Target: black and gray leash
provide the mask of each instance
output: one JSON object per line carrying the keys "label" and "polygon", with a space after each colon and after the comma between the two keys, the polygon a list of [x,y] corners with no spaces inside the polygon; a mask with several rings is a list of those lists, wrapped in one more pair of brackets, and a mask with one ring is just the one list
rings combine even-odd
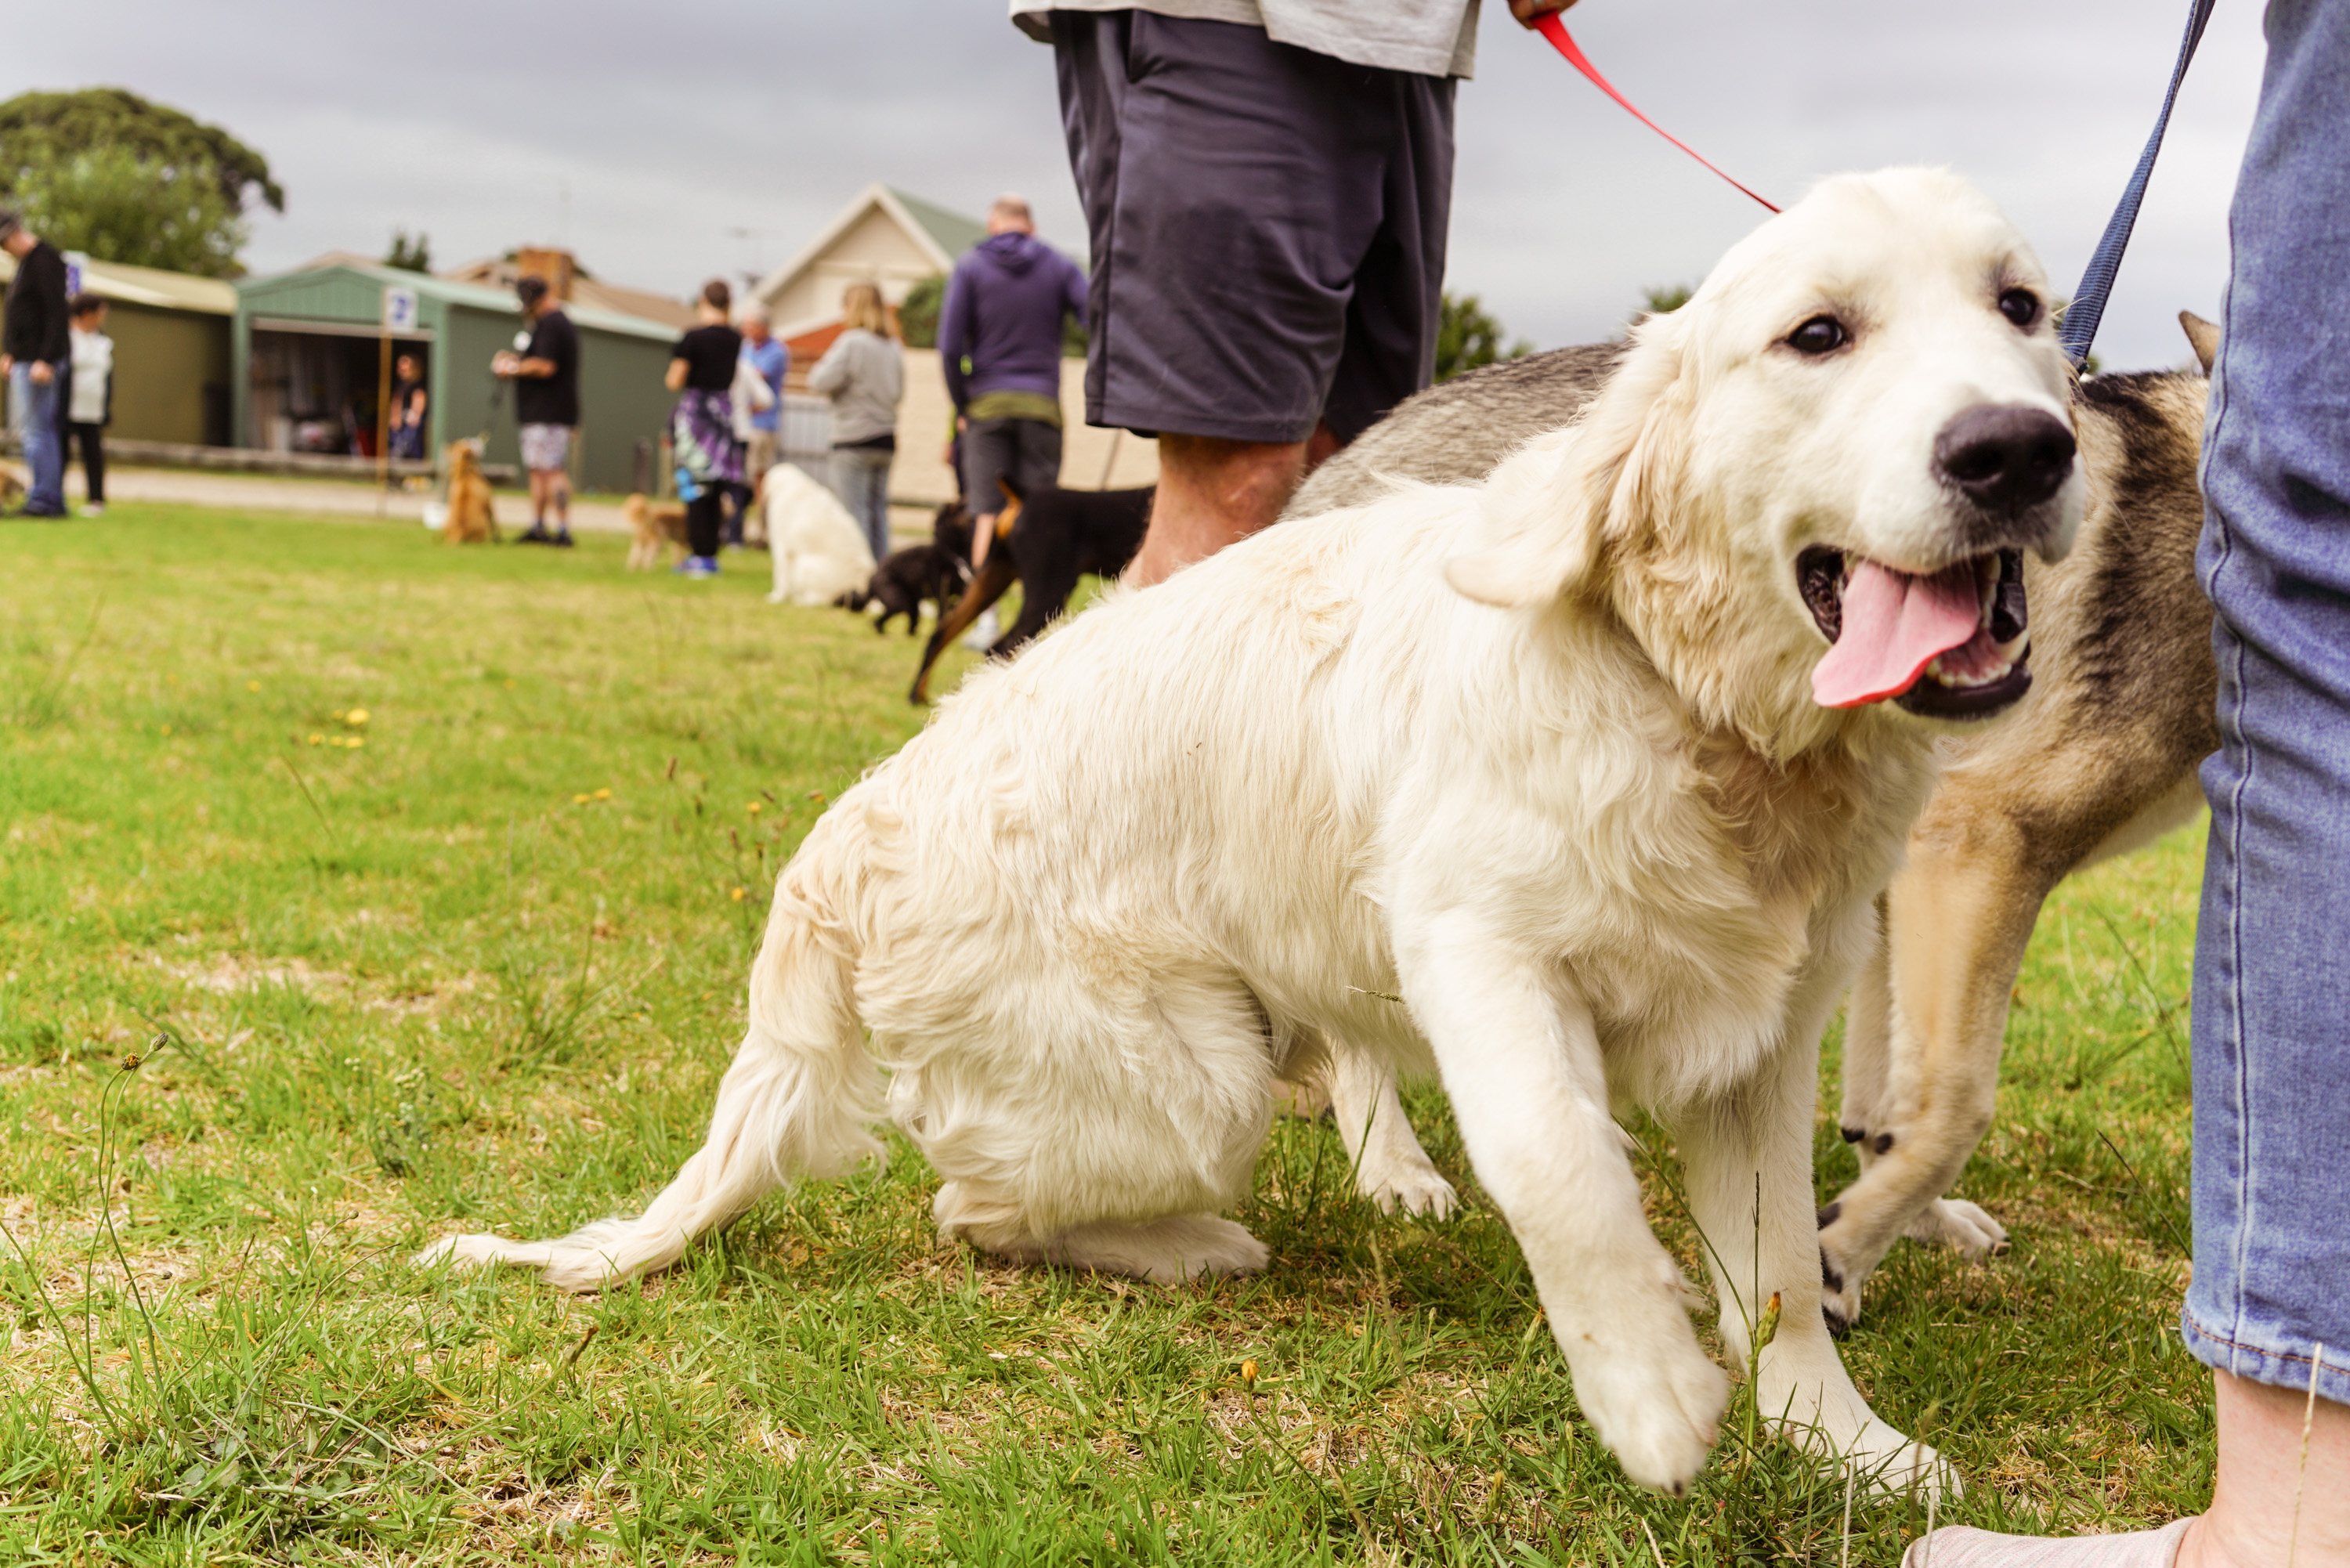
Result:
{"label": "black and gray leash", "polygon": [[2190,0],[2190,16],[2157,123],[2120,201],[2087,266],[2074,297],[2063,312],[2059,338],[2076,369],[2085,362],[2142,202],[2180,86],[2217,0]]}

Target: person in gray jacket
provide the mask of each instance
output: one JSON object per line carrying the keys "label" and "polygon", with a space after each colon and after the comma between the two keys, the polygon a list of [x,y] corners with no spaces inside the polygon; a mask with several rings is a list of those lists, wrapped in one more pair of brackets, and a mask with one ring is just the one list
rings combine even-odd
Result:
{"label": "person in gray jacket", "polygon": [[894,458],[897,410],[903,389],[902,356],[878,286],[858,282],[843,291],[844,330],[809,372],[808,388],[833,401],[833,487],[864,530],[877,562],[889,554],[888,479]]}

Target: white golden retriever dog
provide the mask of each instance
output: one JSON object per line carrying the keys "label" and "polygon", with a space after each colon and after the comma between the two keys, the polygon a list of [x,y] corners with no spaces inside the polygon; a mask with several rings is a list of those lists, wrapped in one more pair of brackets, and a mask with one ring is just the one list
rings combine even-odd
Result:
{"label": "white golden retriever dog", "polygon": [[1929,784],[1937,716],[1989,712],[2020,691],[2021,647],[1992,641],[1991,609],[2017,548],[2063,549],[2083,502],[2040,265],[1984,197],[1949,173],[1910,170],[1834,179],[1737,245],[1683,310],[1643,324],[1625,366],[1576,427],[1532,442],[1477,488],[1411,488],[1367,508],[1281,524],[1145,592],[1116,594],[1007,666],[973,674],[925,732],[837,801],[783,872],[750,984],[748,1034],[722,1083],[707,1142],[644,1213],[541,1243],[457,1236],[427,1255],[528,1265],[576,1291],[664,1265],[784,1182],[837,1174],[879,1149],[870,1125],[892,1119],[944,1178],[933,1208],[941,1233],[1007,1258],[1169,1280],[1261,1267],[1266,1249],[1221,1212],[1243,1196],[1268,1127],[1273,1081],[1329,1041],[1382,1065],[1440,1071],[1477,1175],[1520,1240],[1583,1408],[1632,1478],[1678,1491],[1700,1467],[1726,1400],[1726,1379],[1692,1332],[1681,1272],[1648,1228],[1617,1108],[1645,1105],[1672,1128],[1712,1262],[1729,1354],[1742,1363],[1763,1302],[1790,1303],[1760,1363],[1760,1405],[1814,1449],[1936,1485],[1937,1459],[1877,1419],[1847,1378],[1822,1321],[1811,1162],[1816,1042],[1871,938],[1870,909]]}
{"label": "white golden retriever dog", "polygon": [[772,560],[773,586],[767,600],[815,607],[832,605],[842,594],[866,587],[877,565],[860,527],[833,491],[791,463],[779,463],[768,470],[763,483],[764,518]]}

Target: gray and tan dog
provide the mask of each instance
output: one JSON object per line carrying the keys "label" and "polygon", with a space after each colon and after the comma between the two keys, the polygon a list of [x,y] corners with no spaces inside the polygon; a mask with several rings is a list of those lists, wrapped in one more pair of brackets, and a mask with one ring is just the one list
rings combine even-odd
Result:
{"label": "gray and tan dog", "polygon": [[[1978,1205],[1945,1195],[1991,1123],[2005,1020],[2024,951],[2044,898],[2069,874],[2145,844],[2189,818],[2202,802],[2195,768],[2218,744],[2210,607],[2193,575],[2203,508],[2196,478],[2208,381],[2191,371],[2098,376],[2078,386],[2074,414],[2089,483],[2088,508],[2074,547],[2061,562],[2025,564],[2036,686],[2007,720],[1957,742],[1943,781],[1909,836],[1905,865],[1881,900],[1887,939],[1858,980],[1847,1010],[1842,1132],[1859,1152],[1861,1178],[1820,1212],[1825,1308],[1833,1324],[1857,1319],[1861,1285],[1899,1235],[1983,1254],[2005,1250],[2006,1230]],[[1478,480],[1527,440],[1573,421],[1614,372],[1623,344],[1566,348],[1478,370],[1419,394],[1312,475],[1287,509],[1295,517],[1360,504],[1400,481],[1452,484]],[[1389,1079],[1342,1049],[1331,1058],[1327,1088],[1365,1194],[1385,1208],[1443,1214],[1455,1196],[1414,1139]],[[2207,375],[2219,343],[2214,325],[2184,312],[2180,318]]]}

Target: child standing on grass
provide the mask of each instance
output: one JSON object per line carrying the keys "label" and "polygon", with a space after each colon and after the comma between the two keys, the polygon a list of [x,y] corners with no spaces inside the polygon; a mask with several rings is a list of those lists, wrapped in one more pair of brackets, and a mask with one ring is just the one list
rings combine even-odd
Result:
{"label": "child standing on grass", "polygon": [[87,483],[87,498],[81,513],[87,516],[101,516],[105,511],[103,429],[109,421],[113,385],[112,342],[103,330],[109,303],[102,297],[84,291],[70,301],[69,349],[66,400],[60,432],[63,462],[70,462],[76,443],[79,445]]}

